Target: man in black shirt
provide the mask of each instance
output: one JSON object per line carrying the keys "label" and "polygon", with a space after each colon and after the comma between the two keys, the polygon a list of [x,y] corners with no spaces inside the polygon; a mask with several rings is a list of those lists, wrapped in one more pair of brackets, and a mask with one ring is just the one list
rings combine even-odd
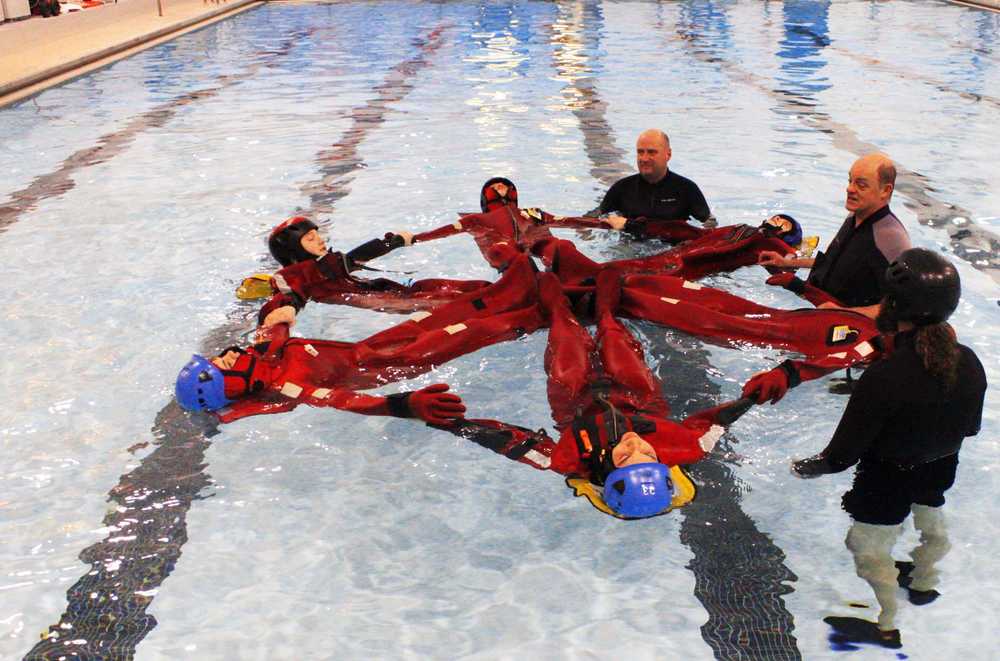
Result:
{"label": "man in black shirt", "polygon": [[612,214],[605,220],[611,227],[638,235],[660,236],[655,228],[665,225],[682,223],[692,217],[710,226],[714,226],[714,218],[702,193],[694,182],[669,170],[667,165],[672,155],[668,136],[662,130],[650,129],[640,134],[636,146],[638,173],[624,178],[614,183],[605,196],[599,208],[600,214]]}
{"label": "man in black shirt", "polygon": [[[763,252],[759,258],[760,265],[783,268],[811,268],[808,283],[828,293],[847,307],[873,318],[878,314],[880,302],[884,293],[884,274],[889,264],[911,246],[908,234],[902,224],[891,212],[888,205],[894,189],[896,170],[891,160],[885,154],[875,153],[860,157],[851,167],[846,194],[845,208],[852,213],[845,221],[825,253],[821,252],[815,259],[786,257],[777,253]],[[832,303],[825,303],[819,307],[839,307]],[[800,281],[786,288],[795,290],[795,285],[802,286]]]}

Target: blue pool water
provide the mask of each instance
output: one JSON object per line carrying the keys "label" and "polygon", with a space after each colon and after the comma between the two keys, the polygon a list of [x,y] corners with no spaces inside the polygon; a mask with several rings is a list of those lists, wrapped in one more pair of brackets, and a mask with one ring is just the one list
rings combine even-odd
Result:
{"label": "blue pool water", "polygon": [[[271,225],[300,210],[318,215],[339,250],[394,229],[431,229],[477,206],[481,181],[498,173],[517,181],[522,204],[574,215],[594,208],[610,181],[632,170],[633,140],[644,127],[660,126],[671,134],[674,169],[699,183],[721,223],[757,222],[776,210],[792,213],[826,245],[842,219],[846,172],[857,155],[878,147],[895,158],[902,172],[893,206],[916,244],[952,254],[963,278],[963,300],[953,320],[962,340],[979,352],[991,383],[1000,378],[996,233],[1000,233],[1000,187],[995,178],[1000,120],[1000,15],[939,2],[509,2],[270,4],[171,42],[0,111],[0,255],[6,289],[0,342],[0,658],[71,658],[102,650],[107,658],[179,659],[532,658],[837,658],[823,616],[875,617],[875,604],[842,543],[849,521],[838,505],[850,473],[804,482],[790,477],[787,463],[824,447],[847,400],[814,381],[739,420],[712,457],[689,471],[700,489],[694,503],[665,517],[626,524],[598,514],[553,475],[532,470],[411,422],[307,408],[212,429],[172,405],[172,380],[189,355],[245,340],[256,310],[232,296],[241,277],[272,266],[263,240]],[[861,646],[850,658],[992,658],[998,609],[998,402],[989,391],[981,435],[968,441],[948,504],[953,550],[943,562],[943,596],[930,607],[901,607],[902,651]],[[386,393],[444,380],[463,394],[473,416],[549,428],[540,333],[464,357]],[[735,396],[748,376],[783,359],[776,351],[723,349],[649,325],[636,325],[677,416]],[[494,278],[468,238],[458,237],[392,254],[379,265],[421,277]],[[300,336],[358,339],[400,320],[396,315],[315,305],[295,328]],[[709,282],[767,304],[794,308],[796,298],[763,285],[763,270],[747,269]],[[561,232],[599,259],[650,250],[609,236]],[[917,537],[910,527],[896,550],[904,558]],[[53,624],[60,636],[39,643]]]}

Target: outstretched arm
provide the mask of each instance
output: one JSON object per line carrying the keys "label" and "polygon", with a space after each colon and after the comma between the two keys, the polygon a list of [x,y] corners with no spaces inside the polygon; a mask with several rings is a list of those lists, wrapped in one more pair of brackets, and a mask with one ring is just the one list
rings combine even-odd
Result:
{"label": "outstretched arm", "polygon": [[461,217],[453,223],[425,232],[413,234],[409,245],[413,244],[426,242],[456,235],[465,232],[466,228],[462,221]]}
{"label": "outstretched arm", "polygon": [[429,426],[449,432],[466,439],[507,458],[540,470],[550,469],[552,455],[556,444],[543,429],[533,431],[523,427],[488,419],[462,419],[446,425],[430,424]]}
{"label": "outstretched arm", "polygon": [[881,336],[872,341],[863,341],[844,351],[831,353],[823,356],[800,360],[787,360],[770,370],[756,374],[743,386],[742,393],[743,397],[752,399],[759,404],[769,401],[773,404],[782,399],[787,391],[803,382],[819,378],[832,372],[859,364],[870,362],[880,355],[884,347],[878,346],[884,341]]}
{"label": "outstretched arm", "polygon": [[389,232],[381,239],[373,239],[354,248],[345,255],[345,264],[349,273],[363,268],[364,263],[382,256],[398,248],[410,245],[414,236],[409,232],[401,232],[397,233]]}
{"label": "outstretched arm", "polygon": [[830,294],[799,278],[790,272],[782,272],[771,276],[766,280],[766,284],[773,286],[779,286],[794,293],[817,307],[827,307],[847,308],[844,304]]}
{"label": "outstretched arm", "polygon": [[403,392],[387,396],[369,395],[346,389],[317,388],[306,394],[299,386],[287,383],[281,393],[268,394],[262,397],[253,396],[239,400],[215,413],[217,417],[223,424],[254,415],[273,414],[287,412],[302,404],[323,408],[332,408],[366,415],[389,416],[405,418],[418,418],[432,424],[445,425],[464,417],[465,407],[459,396],[448,392],[448,384],[435,384],[416,391]]}
{"label": "outstretched arm", "polygon": [[674,244],[699,238],[714,230],[715,225],[699,227],[688,224],[687,219],[652,219],[644,217],[630,218],[623,223],[623,230],[641,239],[655,239]]}

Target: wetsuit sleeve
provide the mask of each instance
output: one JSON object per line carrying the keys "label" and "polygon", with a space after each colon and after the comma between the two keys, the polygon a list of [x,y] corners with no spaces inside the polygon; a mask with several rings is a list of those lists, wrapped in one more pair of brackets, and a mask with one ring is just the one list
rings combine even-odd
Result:
{"label": "wetsuit sleeve", "polygon": [[690,206],[689,211],[690,215],[703,223],[711,217],[711,212],[706,200],[699,187],[693,182],[690,183],[689,198]]}
{"label": "wetsuit sleeve", "polygon": [[965,358],[971,361],[972,365],[970,377],[975,386],[973,390],[977,394],[974,398],[975,403],[971,403],[968,423],[965,433],[966,436],[973,436],[978,434],[981,428],[982,415],[987,387],[987,381],[985,371],[980,361],[971,350],[963,346],[962,350],[965,354]]}
{"label": "wetsuit sleeve", "polygon": [[830,442],[820,455],[838,472],[855,464],[869,449],[882,430],[887,420],[896,413],[899,399],[892,396],[893,392],[905,384],[887,383],[876,365],[866,371],[856,384],[844,413]]}
{"label": "wetsuit sleeve", "polygon": [[272,296],[259,312],[257,321],[258,325],[262,325],[266,317],[273,311],[282,307],[290,306],[294,307],[297,313],[301,311],[305,305],[305,301],[300,297],[293,293],[279,293]]}
{"label": "wetsuit sleeve", "polygon": [[403,237],[390,232],[385,235],[382,239],[373,239],[356,247],[346,254],[346,265],[349,272],[357,270],[361,267],[361,263],[383,256],[396,249],[404,246],[405,242]]}
{"label": "wetsuit sleeve", "polygon": [[900,222],[885,223],[880,221],[873,229],[873,238],[878,252],[885,261],[879,260],[875,270],[879,286],[879,292],[884,295],[886,288],[885,272],[888,266],[893,262],[897,260],[900,254],[911,247],[910,237]]}
{"label": "wetsuit sleeve", "polygon": [[611,186],[602,201],[599,208],[599,213],[604,214],[616,211],[621,211],[621,203],[623,184],[622,179]]}

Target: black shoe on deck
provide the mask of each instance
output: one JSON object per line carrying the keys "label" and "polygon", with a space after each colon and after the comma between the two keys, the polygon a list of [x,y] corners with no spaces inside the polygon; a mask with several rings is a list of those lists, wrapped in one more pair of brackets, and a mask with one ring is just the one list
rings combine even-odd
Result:
{"label": "black shoe on deck", "polygon": [[884,631],[880,630],[876,623],[858,618],[829,616],[823,619],[832,629],[829,638],[832,649],[839,651],[856,650],[859,643],[870,644],[891,649],[898,649],[902,647],[899,630]]}
{"label": "black shoe on deck", "polygon": [[912,578],[911,574],[914,568],[914,564],[909,561],[896,561],[895,565],[899,571],[897,581],[900,587],[905,588],[908,594],[908,599],[911,604],[920,606],[930,604],[940,596],[939,592],[933,589],[929,590],[917,590],[909,587],[912,582]]}

